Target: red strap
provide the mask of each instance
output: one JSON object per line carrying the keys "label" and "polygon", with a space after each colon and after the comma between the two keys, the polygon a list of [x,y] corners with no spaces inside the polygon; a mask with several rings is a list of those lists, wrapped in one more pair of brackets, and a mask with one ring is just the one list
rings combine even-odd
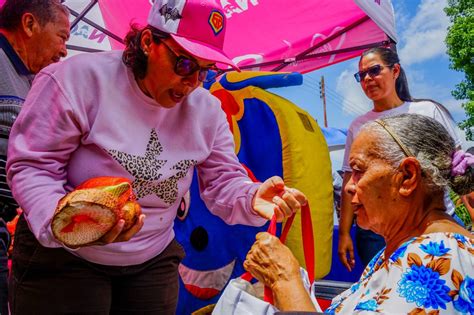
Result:
{"label": "red strap", "polygon": [[311,213],[308,203],[302,207],[301,216],[302,232],[303,246],[305,259],[306,269],[308,273],[309,280],[311,284],[314,282],[314,274],[315,276],[314,267],[315,260],[314,245],[314,240],[312,222]]}
{"label": "red strap", "polygon": [[284,226],[280,237],[280,241],[285,244],[287,236],[289,232],[291,226],[294,220],[295,216],[295,214],[294,214],[288,218]]}
{"label": "red strap", "polygon": [[[271,219],[269,227],[267,232],[272,235],[275,236],[276,236],[276,230],[277,224],[276,215],[274,214]],[[264,301],[265,301],[273,305],[273,294],[270,288],[266,286],[264,288]],[[292,218],[294,215],[293,213],[293,215]]]}
{"label": "red strap", "polygon": [[[314,283],[314,240],[311,215],[311,212],[308,204],[302,207],[301,215],[302,237],[306,268],[310,282],[310,283]],[[294,220],[295,214],[288,218],[283,228],[280,240],[283,244],[285,242],[291,226]],[[273,295],[271,289],[265,286],[264,291],[264,300],[273,305]],[[276,235],[276,217],[273,215],[267,232],[272,235]],[[246,272],[240,277],[245,280],[250,282],[253,277],[249,272]]]}

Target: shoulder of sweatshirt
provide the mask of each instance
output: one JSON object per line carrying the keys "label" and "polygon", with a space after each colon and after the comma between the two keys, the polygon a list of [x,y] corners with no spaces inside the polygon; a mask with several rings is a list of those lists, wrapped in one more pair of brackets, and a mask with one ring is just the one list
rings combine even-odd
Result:
{"label": "shoulder of sweatshirt", "polygon": [[[128,81],[127,67],[122,63],[122,51],[107,51],[109,52],[91,53],[85,53],[73,56],[63,61],[47,66],[35,77],[35,81],[49,76],[50,80],[47,87],[49,90],[60,89],[72,104],[84,104],[93,103],[102,95],[116,89],[121,89]],[[32,89],[35,90],[35,84],[33,83]]]}
{"label": "shoulder of sweatshirt", "polygon": [[49,65],[40,71],[39,75],[44,74],[57,78],[62,81],[69,78],[72,82],[84,84],[86,82],[82,80],[90,80],[98,76],[108,77],[110,80],[114,80],[117,71],[123,70],[124,65],[122,61],[122,51],[115,50],[117,51],[112,51],[93,53],[82,53],[71,57],[60,62]]}
{"label": "shoulder of sweatshirt", "polygon": [[218,98],[213,95],[206,89],[202,87],[197,87],[193,92],[189,94],[186,100],[186,104],[187,109],[191,109],[193,112],[205,114],[206,115],[215,117],[215,115],[224,115],[224,112],[221,107],[221,102]]}

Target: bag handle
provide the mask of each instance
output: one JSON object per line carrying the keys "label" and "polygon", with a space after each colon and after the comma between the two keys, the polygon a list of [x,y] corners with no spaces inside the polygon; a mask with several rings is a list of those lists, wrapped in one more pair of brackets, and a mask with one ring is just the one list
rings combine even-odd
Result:
{"label": "bag handle", "polygon": [[[302,236],[304,253],[306,268],[310,282],[310,283],[314,283],[314,240],[310,207],[307,203],[301,210],[301,216]],[[280,238],[281,243],[285,243],[286,239],[295,216],[295,213],[288,218],[283,228]],[[277,225],[276,216],[273,215],[267,232],[275,237],[276,234],[276,229]],[[264,300],[273,305],[273,295],[271,289],[265,286],[264,293]],[[251,281],[253,277],[249,272],[246,272],[240,277],[247,281]]]}

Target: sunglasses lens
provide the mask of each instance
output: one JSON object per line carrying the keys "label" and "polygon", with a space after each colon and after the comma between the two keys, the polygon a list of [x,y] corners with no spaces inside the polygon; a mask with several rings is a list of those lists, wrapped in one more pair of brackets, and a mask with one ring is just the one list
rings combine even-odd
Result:
{"label": "sunglasses lens", "polygon": [[382,67],[380,65],[376,65],[374,66],[369,69],[368,70],[367,72],[371,78],[372,77],[379,75],[381,73]]}
{"label": "sunglasses lens", "polygon": [[376,65],[372,67],[365,71],[361,71],[354,74],[354,76],[357,82],[361,82],[365,78],[367,74],[372,78],[380,74],[382,70],[382,66],[380,65]]}
{"label": "sunglasses lens", "polygon": [[198,80],[202,82],[206,81],[207,75],[208,77],[209,70],[207,69],[202,69],[199,71]]}
{"label": "sunglasses lens", "polygon": [[354,74],[354,76],[357,82],[360,82],[361,80],[362,73],[360,72],[358,72]]}
{"label": "sunglasses lens", "polygon": [[176,74],[180,75],[181,76],[188,76],[195,72],[199,67],[195,62],[189,59],[181,57],[179,57],[176,63],[175,70]]}

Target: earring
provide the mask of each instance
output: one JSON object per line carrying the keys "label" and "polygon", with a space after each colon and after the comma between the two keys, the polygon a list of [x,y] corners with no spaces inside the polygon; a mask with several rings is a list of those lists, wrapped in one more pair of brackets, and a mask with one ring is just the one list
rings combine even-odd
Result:
{"label": "earring", "polygon": [[144,51],[146,50],[143,51],[144,55],[148,57],[148,51]]}

